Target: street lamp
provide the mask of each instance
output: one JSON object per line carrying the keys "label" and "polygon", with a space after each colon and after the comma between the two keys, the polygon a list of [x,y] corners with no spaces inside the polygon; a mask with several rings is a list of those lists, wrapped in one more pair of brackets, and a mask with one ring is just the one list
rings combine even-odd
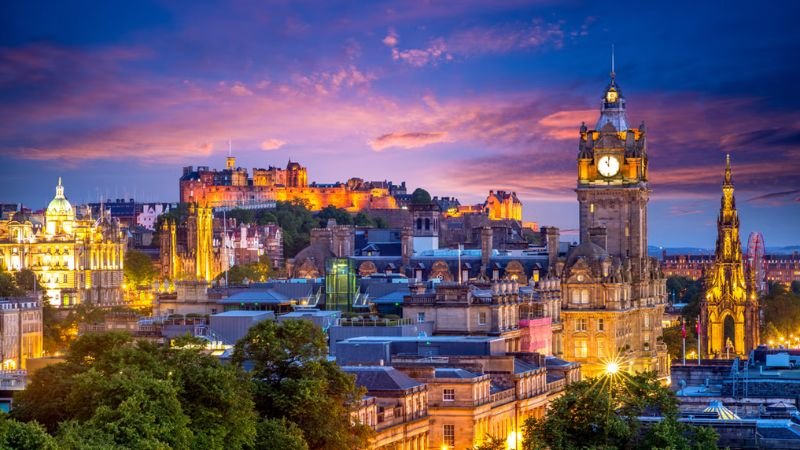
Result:
{"label": "street lamp", "polygon": [[606,364],[606,368],[605,369],[607,374],[612,375],[612,376],[617,374],[619,370],[619,364],[615,361],[610,361],[610,362]]}

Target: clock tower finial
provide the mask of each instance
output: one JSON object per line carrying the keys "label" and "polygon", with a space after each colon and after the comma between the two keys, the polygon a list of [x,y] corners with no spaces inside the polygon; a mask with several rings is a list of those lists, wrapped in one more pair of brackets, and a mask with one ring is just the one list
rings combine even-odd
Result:
{"label": "clock tower finial", "polygon": [[612,80],[612,84],[615,77],[615,51],[614,44],[612,44],[611,49],[611,69],[610,76]]}

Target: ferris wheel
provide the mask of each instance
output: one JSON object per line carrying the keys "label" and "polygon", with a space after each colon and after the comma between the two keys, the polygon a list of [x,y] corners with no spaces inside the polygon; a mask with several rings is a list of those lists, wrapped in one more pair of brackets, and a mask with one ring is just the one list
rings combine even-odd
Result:
{"label": "ferris wheel", "polygon": [[746,256],[749,269],[754,272],[756,284],[755,287],[760,295],[766,289],[765,276],[765,251],[764,238],[760,232],[751,232],[748,239],[747,256]]}

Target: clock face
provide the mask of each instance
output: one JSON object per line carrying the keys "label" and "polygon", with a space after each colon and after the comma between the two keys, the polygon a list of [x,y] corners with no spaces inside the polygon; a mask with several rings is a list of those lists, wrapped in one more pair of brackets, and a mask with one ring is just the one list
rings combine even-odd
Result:
{"label": "clock face", "polygon": [[618,97],[618,94],[613,88],[608,91],[606,95],[606,99],[608,103],[612,103],[616,102]]}
{"label": "clock face", "polygon": [[602,176],[606,177],[610,177],[615,175],[618,173],[620,166],[619,162],[616,158],[612,156],[607,155],[600,158],[598,162],[598,170]]}

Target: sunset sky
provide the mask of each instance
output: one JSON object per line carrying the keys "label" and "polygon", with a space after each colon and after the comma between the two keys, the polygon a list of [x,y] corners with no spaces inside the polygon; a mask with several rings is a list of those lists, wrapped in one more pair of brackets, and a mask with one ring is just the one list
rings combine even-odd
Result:
{"label": "sunset sky", "polygon": [[411,189],[421,186],[438,196],[457,196],[463,203],[480,202],[490,189],[515,190],[523,201],[525,219],[569,229],[577,228],[575,158],[581,121],[593,128],[610,71],[610,48],[615,44],[617,81],[627,99],[629,124],[647,123],[652,194],[649,225],[651,245],[713,247],[725,154],[730,152],[744,240],[753,229],[763,232],[767,246],[800,244],[800,2],[641,2],[515,1],[275,2],[253,1],[11,1],[0,4],[0,202],[21,202],[34,209],[43,208],[52,197],[58,176],[62,176],[68,197],[74,204],[105,197],[135,197],[142,201],[177,201],[180,170],[186,165],[223,167],[229,139],[241,167],[284,166],[290,158],[308,167],[310,181],[328,183],[354,177],[407,183]]}

